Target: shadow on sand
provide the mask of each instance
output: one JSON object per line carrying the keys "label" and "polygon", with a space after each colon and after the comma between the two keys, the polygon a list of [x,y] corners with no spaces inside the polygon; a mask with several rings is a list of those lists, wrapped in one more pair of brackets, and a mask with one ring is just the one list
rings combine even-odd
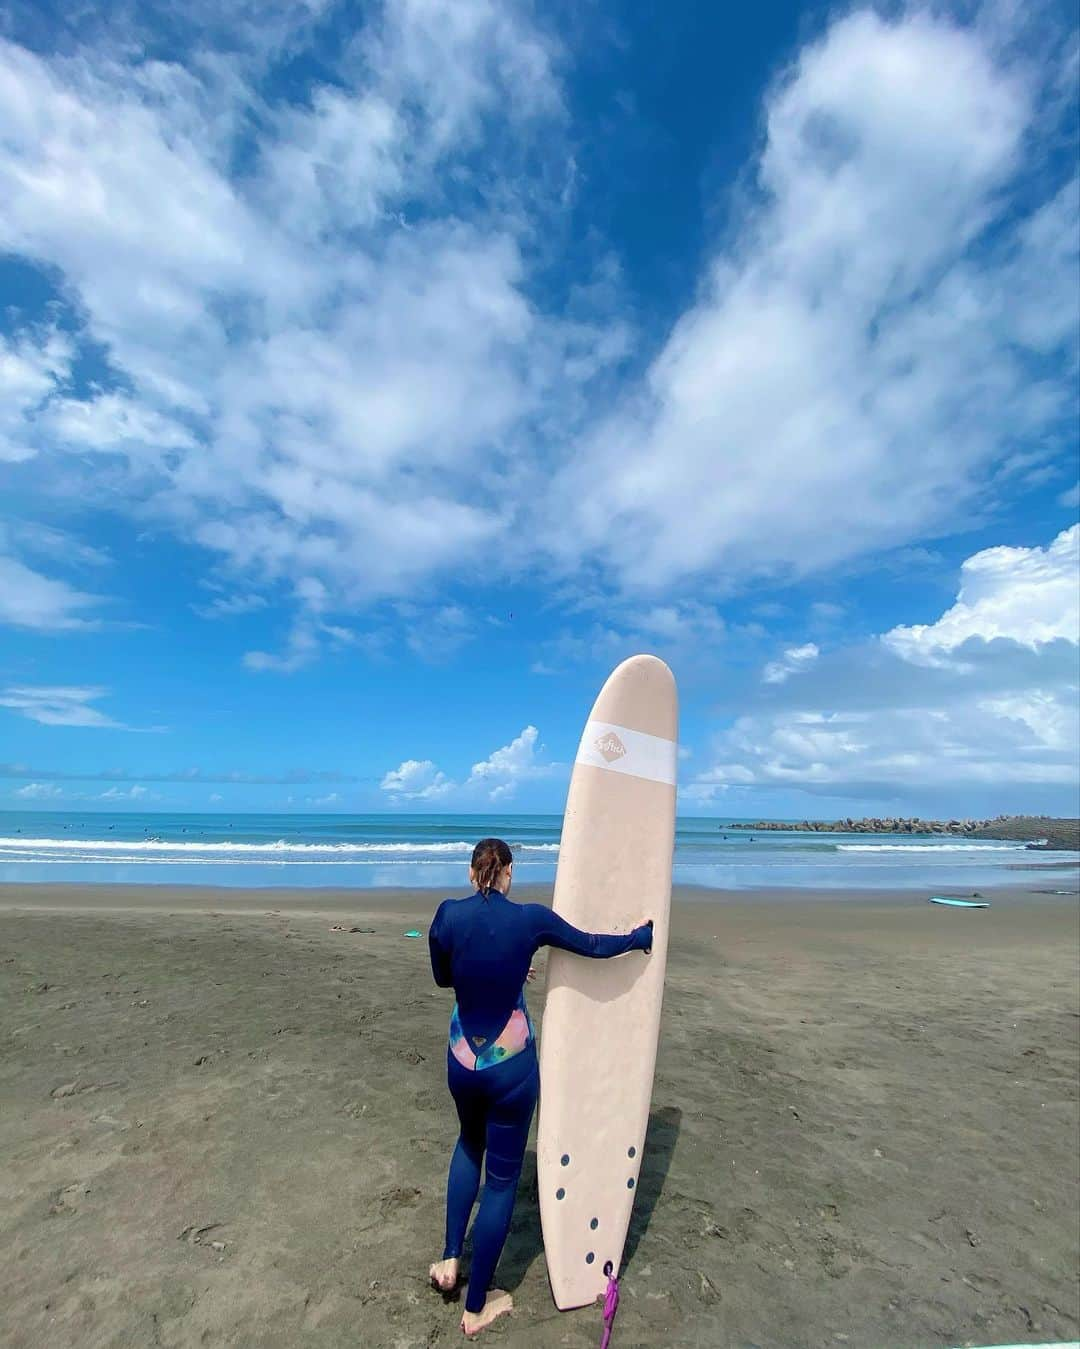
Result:
{"label": "shadow on sand", "polygon": [[[682,1113],[678,1107],[655,1108],[650,1114],[636,1198],[623,1255],[622,1270],[626,1270],[646,1233],[654,1211],[662,1195],[681,1127]],[[533,1263],[543,1250],[539,1209],[536,1157],[534,1148],[526,1152],[511,1229],[499,1265],[497,1279],[498,1285],[512,1292],[522,1283]]]}

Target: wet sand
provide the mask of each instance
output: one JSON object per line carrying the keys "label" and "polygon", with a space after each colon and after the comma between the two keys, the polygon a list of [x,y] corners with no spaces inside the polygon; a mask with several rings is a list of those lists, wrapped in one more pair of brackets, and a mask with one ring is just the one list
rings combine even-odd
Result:
{"label": "wet sand", "polygon": [[[404,939],[405,929],[425,926],[438,897],[397,892],[259,891],[41,885],[0,887],[0,1339],[5,1346],[358,1346],[390,1349],[460,1343],[459,1308],[428,1288],[426,1265],[440,1253],[445,1172],[456,1129],[444,1078],[448,995],[431,984],[425,941]],[[1080,927],[1076,897],[1034,893],[1051,882],[1033,878],[974,912],[932,909],[921,896],[679,895],[675,907],[659,1066],[613,1347],[940,1346],[1077,1339]],[[517,1309],[479,1341],[514,1346],[596,1346],[599,1309],[558,1314],[547,1291],[531,1143],[511,1235],[498,1275]],[[542,978],[529,999],[540,1021]]]}

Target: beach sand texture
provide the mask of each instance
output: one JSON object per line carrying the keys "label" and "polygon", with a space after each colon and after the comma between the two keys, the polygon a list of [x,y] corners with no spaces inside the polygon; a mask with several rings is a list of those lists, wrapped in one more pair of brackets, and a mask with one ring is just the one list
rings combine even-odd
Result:
{"label": "beach sand texture", "polygon": [[[459,1309],[428,1287],[427,1265],[441,1253],[445,1174],[457,1130],[444,1075],[449,994],[432,986],[425,942],[402,937],[432,915],[437,895],[0,887],[0,1342],[15,1349],[111,1346],[428,1346],[460,1343]],[[1077,900],[1024,890],[996,893],[987,912],[935,910],[920,895],[861,899],[676,896],[666,1000],[651,1119],[613,1346],[933,1347],[1078,1338],[1078,1063],[1080,1055]],[[516,1311],[479,1340],[504,1346],[596,1346],[600,1309],[558,1314],[546,1288],[532,1144],[498,1281],[515,1295]],[[333,922],[374,931],[330,932]]]}

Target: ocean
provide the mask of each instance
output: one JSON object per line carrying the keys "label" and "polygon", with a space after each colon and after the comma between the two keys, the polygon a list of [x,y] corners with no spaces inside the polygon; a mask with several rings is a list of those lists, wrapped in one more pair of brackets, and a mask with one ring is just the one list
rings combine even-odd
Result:
{"label": "ocean", "polygon": [[[469,859],[475,839],[488,834],[503,837],[514,848],[517,883],[551,883],[557,863],[561,815],[223,814],[0,812],[0,882],[166,883],[241,886],[413,887],[465,894]],[[1078,854],[1032,855],[1023,844],[947,837],[750,832],[732,829],[733,820],[688,817],[678,820],[674,873],[677,884],[717,889],[792,888],[969,890],[1006,883],[1075,887],[1073,876],[1009,870],[1026,862],[1080,862]]]}

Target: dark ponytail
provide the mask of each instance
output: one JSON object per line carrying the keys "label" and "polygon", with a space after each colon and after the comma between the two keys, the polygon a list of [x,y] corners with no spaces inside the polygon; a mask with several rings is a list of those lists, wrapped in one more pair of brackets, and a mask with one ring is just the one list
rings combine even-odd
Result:
{"label": "dark ponytail", "polygon": [[478,890],[486,897],[494,887],[502,871],[511,865],[513,860],[511,850],[503,840],[495,838],[486,838],[479,841],[474,848],[471,865]]}

